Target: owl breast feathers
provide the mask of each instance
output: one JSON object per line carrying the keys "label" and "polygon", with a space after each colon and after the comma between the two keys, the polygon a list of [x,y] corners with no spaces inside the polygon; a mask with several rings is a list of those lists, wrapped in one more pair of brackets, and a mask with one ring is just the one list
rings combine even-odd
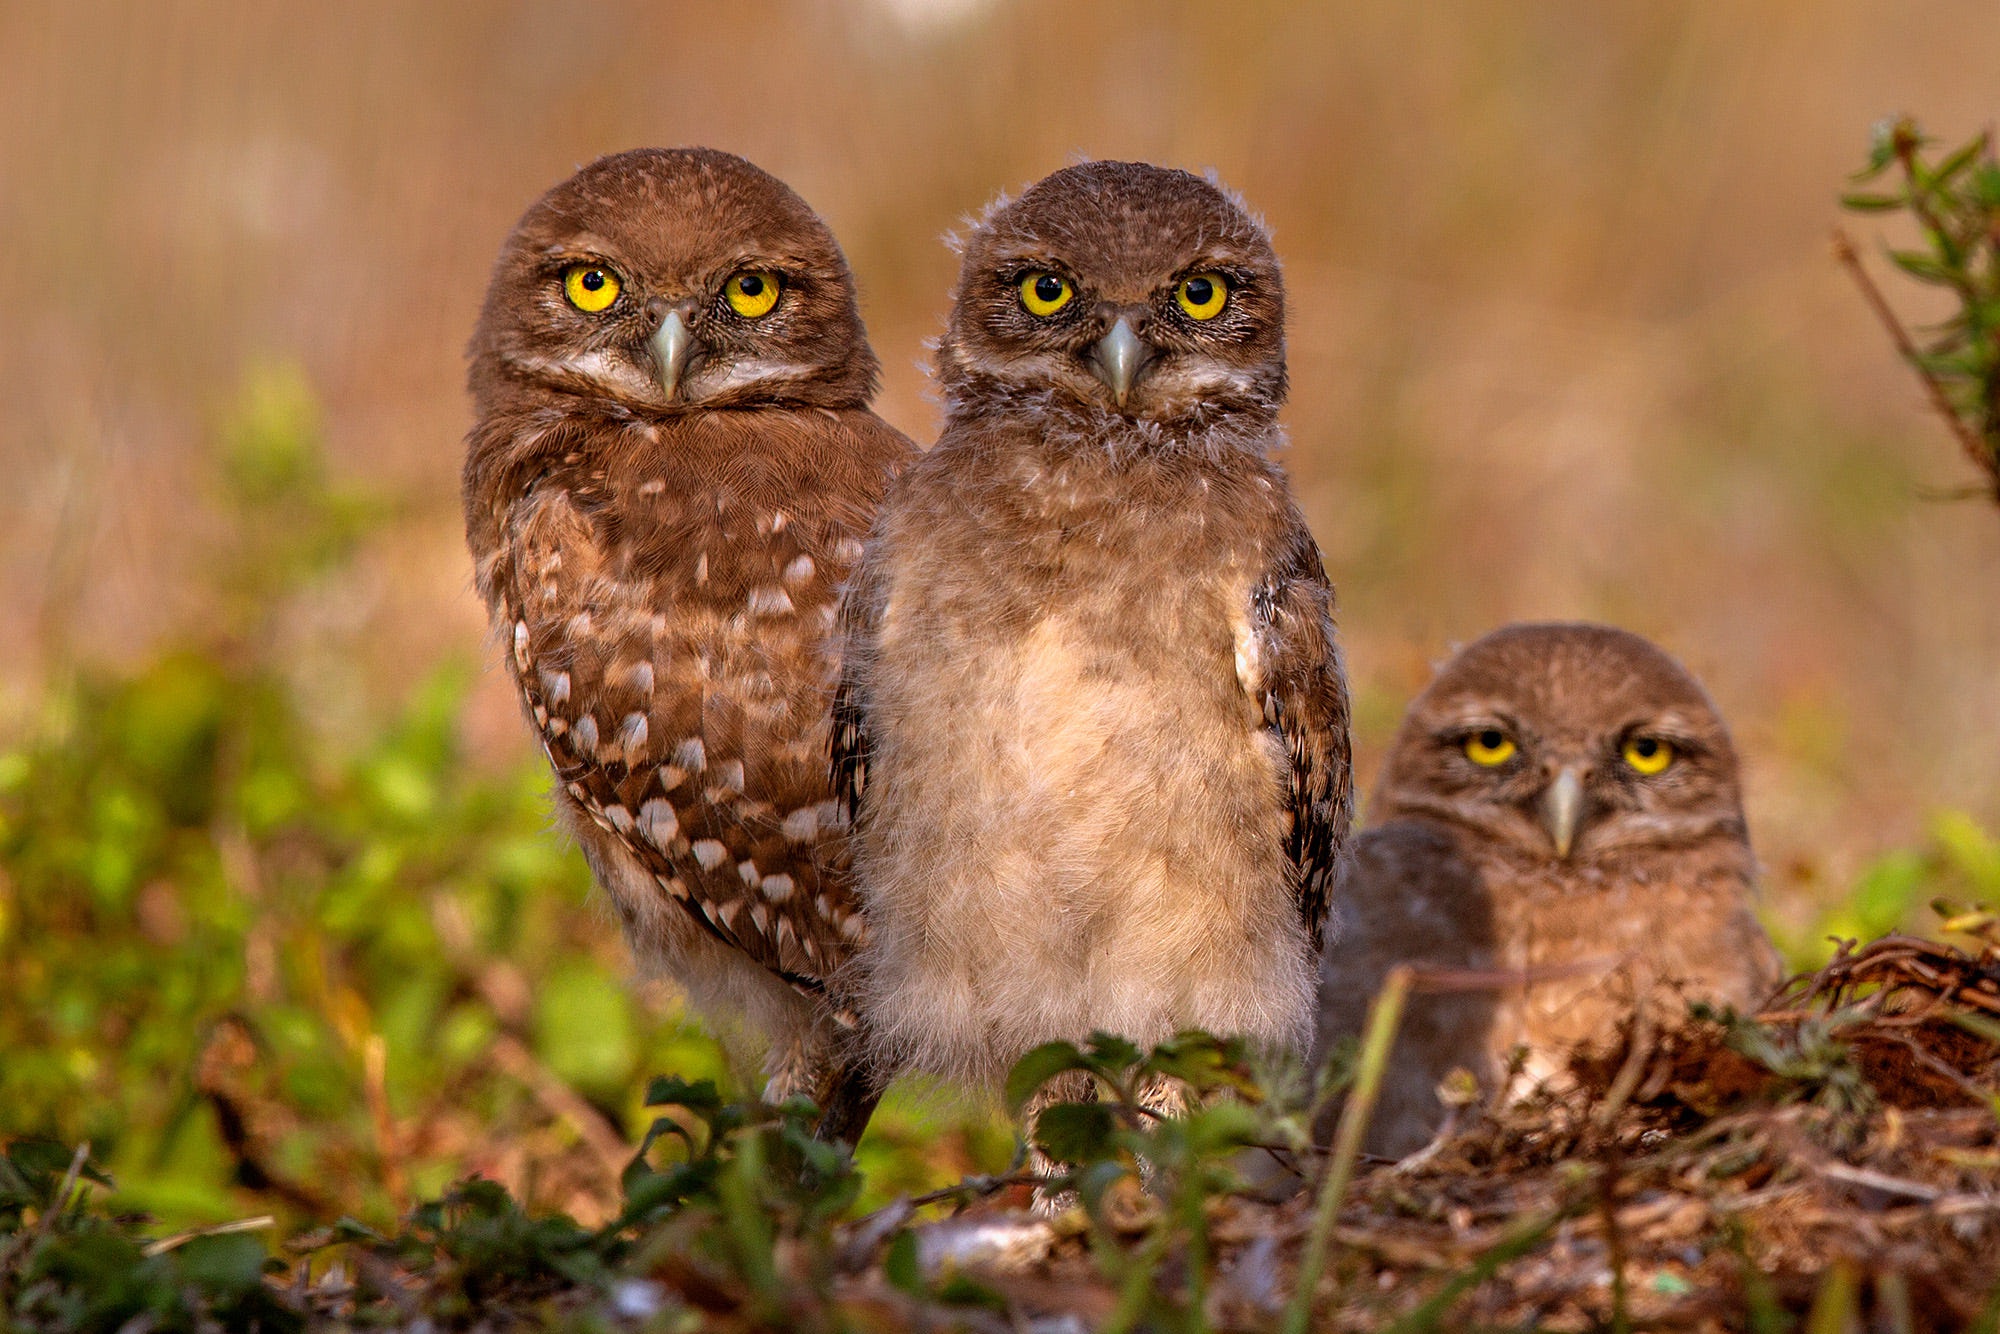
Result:
{"label": "owl breast feathers", "polygon": [[[1764,1000],[1779,979],[1778,959],[1751,908],[1755,869],[1742,810],[1735,751],[1711,700],[1681,665],[1637,635],[1593,624],[1508,626],[1475,642],[1449,661],[1406,713],[1370,807],[1371,822],[1337,891],[1342,945],[1321,963],[1320,1050],[1361,1033],[1370,1000],[1398,962],[1489,976],[1486,987],[1413,996],[1370,1131],[1370,1151],[1399,1157],[1423,1146],[1445,1119],[1436,1088],[1455,1069],[1468,1070],[1496,1094],[1564,1080],[1572,1055],[1606,1051],[1641,1013],[1656,1026],[1678,1023],[1693,999],[1749,1010]],[[1520,1069],[1519,1084],[1503,1089],[1509,1068]]]}
{"label": "owl breast feathers", "polygon": [[1349,818],[1347,702],[1320,553],[1272,460],[1284,387],[1282,278],[1264,232],[1230,195],[1191,175],[1132,164],[1092,163],[1059,172],[990,213],[969,241],[938,363],[949,412],[940,442],[902,475],[884,509],[850,597],[836,740],[841,778],[858,812],[855,867],[871,929],[855,965],[877,1062],[991,1081],[1027,1046],[1105,1029],[1152,1042],[1189,1026],[1301,1045],[1310,1030],[1311,965],[1328,884]]}
{"label": "owl breast feathers", "polygon": [[701,1003],[745,1013],[773,1039],[772,1096],[804,1091],[824,1100],[840,1074],[838,1016],[825,987],[862,935],[828,765],[834,607],[888,479],[915,451],[866,408],[876,376],[844,259],[827,228],[789,188],[742,160],[706,150],[643,150],[595,161],[531,206],[502,251],[472,347],[471,382],[480,417],[469,439],[464,487],[469,543],[506,664],[557,780],[558,801],[641,957],[676,977]]}

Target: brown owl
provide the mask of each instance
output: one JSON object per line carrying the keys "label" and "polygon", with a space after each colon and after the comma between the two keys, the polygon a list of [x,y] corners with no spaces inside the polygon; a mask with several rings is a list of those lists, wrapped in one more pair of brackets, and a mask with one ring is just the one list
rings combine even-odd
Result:
{"label": "brown owl", "polygon": [[839,1007],[827,1003],[827,981],[862,936],[828,764],[835,605],[890,476],[915,454],[910,442],[867,409],[877,376],[844,255],[820,218],[786,185],[738,157],[706,149],[638,150],[598,159],[536,201],[504,244],[472,343],[470,383],[480,420],[469,436],[463,495],[476,577],[531,722],[557,777],[557,801],[642,959],[675,977],[700,1005],[745,1016],[773,1042],[766,1096],[813,1095],[824,1107],[846,1083]]}
{"label": "brown owl", "polygon": [[1553,623],[1506,626],[1463,648],[1409,706],[1336,895],[1341,944],[1321,965],[1320,1048],[1361,1031],[1369,1003],[1396,962],[1518,974],[1527,981],[1502,990],[1413,996],[1371,1127],[1370,1151],[1398,1157],[1423,1146],[1445,1118],[1436,1087],[1455,1067],[1469,1070],[1492,1090],[1523,1048],[1522,1087],[1562,1076],[1571,1052],[1610,1044],[1643,1004],[1651,1021],[1672,1025],[1696,998],[1747,1009],[1763,1000],[1779,979],[1779,960],[1751,910],[1755,869],[1738,787],[1738,761],[1723,723],[1702,687],[1675,661],[1639,635],[1598,625]]}
{"label": "brown owl", "polygon": [[1285,389],[1283,280],[1267,234],[1234,197],[1197,176],[1141,164],[1096,161],[1063,169],[992,209],[970,235],[937,365],[948,412],[941,439],[893,487],[850,595],[835,757],[857,811],[856,870],[871,929],[856,967],[879,1068],[913,1067],[988,1084],[1034,1044],[1107,1030],[1147,1043],[1191,1027],[1303,1047],[1310,1034],[1312,963],[1332,867],[1349,823],[1348,704],[1320,554],[1272,456]]}

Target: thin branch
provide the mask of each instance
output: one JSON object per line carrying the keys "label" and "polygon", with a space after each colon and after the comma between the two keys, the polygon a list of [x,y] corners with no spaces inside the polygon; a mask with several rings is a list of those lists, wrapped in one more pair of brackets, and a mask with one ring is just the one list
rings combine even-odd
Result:
{"label": "thin branch", "polygon": [[1995,500],[2000,500],[2000,464],[1990,457],[1984,445],[1954,408],[1941,382],[1922,362],[1922,353],[1863,266],[1852,242],[1843,229],[1836,227],[1831,238],[1834,256],[1845,268],[1901,355],[1922,381],[1933,408],[1941,416],[1969,459],[1981,470],[1995,479],[1986,490]]}
{"label": "thin branch", "polygon": [[633,1151],[616,1129],[591,1104],[532,1055],[525,1045],[505,1032],[495,1039],[490,1050],[496,1064],[506,1073],[524,1085],[548,1111],[569,1124],[614,1182],[620,1180]]}
{"label": "thin branch", "polygon": [[177,1233],[148,1243],[143,1247],[143,1254],[149,1258],[164,1254],[198,1238],[229,1235],[269,1229],[276,1226],[276,1219],[269,1214],[252,1217]]}

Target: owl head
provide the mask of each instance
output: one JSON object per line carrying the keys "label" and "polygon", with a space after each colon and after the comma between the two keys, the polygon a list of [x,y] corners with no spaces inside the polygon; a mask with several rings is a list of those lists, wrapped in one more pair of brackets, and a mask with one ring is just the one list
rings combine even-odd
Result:
{"label": "owl head", "polygon": [[966,240],[952,313],[938,352],[939,376],[953,410],[1046,406],[1163,424],[1204,424],[1222,414],[1246,412],[1270,420],[1285,397],[1284,298],[1280,267],[1266,232],[1237,199],[1209,181],[1182,171],[1136,163],[1097,161],[1063,168],[989,211]]}
{"label": "owl head", "polygon": [[1477,640],[1451,658],[1407,711],[1371,803],[1370,820],[1379,823],[1404,815],[1423,815],[1467,827],[1516,860],[1602,866],[1647,850],[1684,848],[1714,836],[1745,840],[1736,754],[1714,705],[1695,679],[1667,654],[1637,634],[1579,622],[1506,626]]}
{"label": "owl head", "polygon": [[739,157],[706,148],[635,150],[599,158],[547,192],[527,210],[502,248],[470,349],[472,390],[483,411],[515,391],[587,396],[642,415],[765,403],[840,408],[866,405],[878,370],[857,309],[853,280],[840,247],[813,210],[784,183]]}

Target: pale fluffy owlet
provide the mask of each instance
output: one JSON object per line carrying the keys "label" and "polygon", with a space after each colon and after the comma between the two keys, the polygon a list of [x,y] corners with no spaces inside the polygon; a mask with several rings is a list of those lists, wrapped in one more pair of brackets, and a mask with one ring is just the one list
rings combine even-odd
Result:
{"label": "pale fluffy owlet", "polygon": [[804,1093],[826,1105],[846,1082],[842,1016],[825,991],[861,933],[828,765],[836,603],[890,476],[915,453],[909,442],[868,410],[878,368],[865,336],[847,263],[829,229],[789,187],[751,164],[720,151],[685,149],[624,152],[589,164],[532,205],[503,246],[472,343],[470,383],[479,419],[468,440],[463,497],[477,580],[527,712],[557,778],[557,801],[642,960],[669,973],[703,1006],[745,1016],[772,1041],[767,1097]]}
{"label": "pale fluffy owlet", "polygon": [[1701,686],[1674,660],[1640,636],[1602,625],[1557,623],[1505,626],[1461,650],[1408,708],[1336,894],[1341,945],[1321,966],[1320,1048],[1361,1032],[1369,1004],[1394,963],[1519,976],[1522,985],[1412,995],[1371,1128],[1370,1151],[1397,1157],[1422,1147],[1445,1118],[1437,1087],[1455,1069],[1468,1070],[1491,1092],[1525,1051],[1516,1092],[1564,1074],[1572,1051],[1606,1051],[1643,1007],[1656,1028],[1679,1023],[1693,999],[1751,1010],[1779,981],[1778,957],[1752,911],[1755,868],[1739,792],[1737,758],[1722,720]]}
{"label": "pale fluffy owlet", "polygon": [[1329,881],[1350,817],[1348,705],[1321,556],[1273,458],[1286,385],[1282,275],[1266,233],[1235,198],[1197,176],[1137,163],[1097,162],[1067,167],[992,209],[970,235],[937,363],[948,414],[941,438],[892,488],[851,594],[836,757],[857,809],[856,874],[871,927],[857,967],[879,1070],[916,1068],[988,1084],[1034,1044],[1109,1030],[1147,1044],[1192,1027],[1302,1048],[1310,1036],[1313,962]]}

